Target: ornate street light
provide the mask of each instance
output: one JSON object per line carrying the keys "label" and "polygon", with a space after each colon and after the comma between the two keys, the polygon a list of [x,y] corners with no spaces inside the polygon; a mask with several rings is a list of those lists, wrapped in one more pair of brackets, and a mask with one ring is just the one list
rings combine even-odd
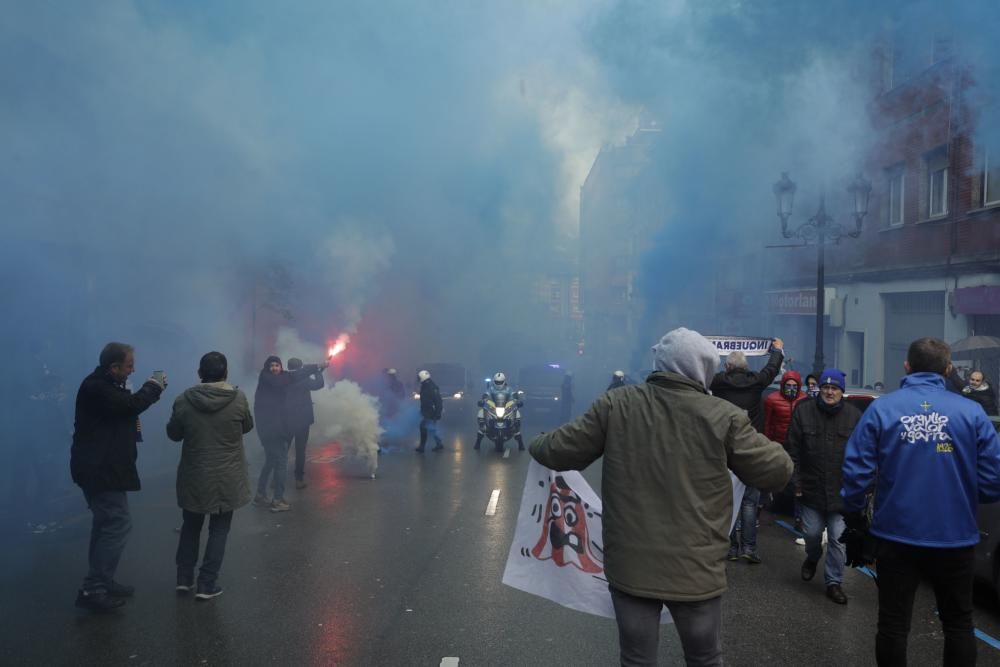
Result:
{"label": "ornate street light", "polygon": [[854,229],[848,229],[836,222],[825,211],[825,194],[821,196],[818,210],[814,216],[798,227],[792,230],[787,227],[792,211],[796,186],[784,171],[782,177],[773,187],[777,203],[777,213],[781,223],[782,234],[784,238],[800,237],[807,243],[815,243],[817,247],[816,337],[816,347],[812,372],[818,376],[824,368],[823,342],[825,307],[825,246],[828,239],[838,242],[845,237],[856,238],[860,236],[863,220],[867,214],[872,184],[859,173],[847,189],[852,198],[853,203]]}

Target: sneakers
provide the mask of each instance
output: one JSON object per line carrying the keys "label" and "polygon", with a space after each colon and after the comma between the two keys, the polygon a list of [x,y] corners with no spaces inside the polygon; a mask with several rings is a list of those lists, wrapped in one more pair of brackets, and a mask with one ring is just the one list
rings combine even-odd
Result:
{"label": "sneakers", "polygon": [[298,490],[303,490],[303,489],[307,488],[308,484],[303,480],[296,480],[295,487]]}
{"label": "sneakers", "polygon": [[135,590],[134,586],[119,583],[113,580],[107,587],[107,592],[111,597],[118,598],[129,598],[134,596]]}
{"label": "sneakers", "polygon": [[826,596],[834,602],[835,604],[846,605],[849,600],[839,584],[832,584],[826,587]]}
{"label": "sneakers", "polygon": [[740,558],[747,561],[750,564],[761,564],[762,560],[761,559],[756,551],[747,551],[740,554]]}
{"label": "sneakers", "polygon": [[111,612],[120,608],[125,605],[125,599],[120,597],[113,597],[104,591],[96,591],[90,592],[79,590],[74,606],[78,608],[85,609],[95,613],[106,613]]}
{"label": "sneakers", "polygon": [[795,544],[801,546],[805,546],[805,541],[803,537],[797,537],[795,540]]}
{"label": "sneakers", "polygon": [[211,599],[217,597],[223,593],[223,589],[219,585],[206,586],[199,584],[195,598],[202,601]]}
{"label": "sneakers", "polygon": [[280,512],[285,512],[291,509],[289,504],[283,499],[275,499],[270,506],[270,511],[275,513]]}
{"label": "sneakers", "polygon": [[262,507],[266,507],[270,505],[270,501],[267,496],[258,492],[255,496],[252,502],[255,506]]}
{"label": "sneakers", "polygon": [[802,564],[800,573],[801,577],[804,581],[811,581],[815,575],[817,567],[817,561],[812,561],[807,559]]}
{"label": "sneakers", "polygon": [[195,586],[193,574],[186,574],[178,573],[176,587],[176,591],[180,593],[186,593],[194,590]]}
{"label": "sneakers", "polygon": [[414,452],[420,453],[424,453],[425,449],[424,450],[424,446],[420,446],[414,450],[416,451]]}
{"label": "sneakers", "polygon": [[736,548],[730,548],[725,560],[734,562],[739,560],[739,554]]}

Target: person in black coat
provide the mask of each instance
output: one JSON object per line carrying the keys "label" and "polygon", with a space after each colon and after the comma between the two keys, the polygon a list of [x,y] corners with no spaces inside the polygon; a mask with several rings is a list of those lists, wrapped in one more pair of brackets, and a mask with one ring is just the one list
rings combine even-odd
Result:
{"label": "person in black coat", "polygon": [[[304,480],[305,452],[311,426],[314,422],[314,413],[311,392],[324,388],[324,379],[321,368],[317,367],[316,372],[308,372],[299,358],[291,358],[288,362],[288,372],[293,378],[286,391],[286,421],[291,440],[295,447],[295,465],[294,472],[297,489],[304,489],[307,485]],[[305,374],[305,379],[300,378],[299,374]]]}
{"label": "person in black coat", "polygon": [[106,345],[100,355],[100,365],[83,380],[76,397],[74,430],[70,464],[72,479],[82,490],[93,516],[89,554],[89,570],[76,599],[76,606],[96,612],[110,611],[121,606],[134,592],[133,587],[115,582],[114,576],[131,528],[131,519],[126,493],[141,489],[137,466],[137,449],[136,444],[138,416],[159,399],[166,384],[166,376],[149,378],[135,394],[125,388],[125,381],[134,371],[134,349],[127,344],[113,342]]}
{"label": "person in black coat", "polygon": [[998,416],[998,408],[996,394],[990,383],[986,381],[985,375],[981,370],[975,369],[969,373],[967,383],[963,381],[957,371],[953,369],[948,377],[950,389],[980,404],[988,416]]}
{"label": "person in black coat", "polygon": [[[287,417],[286,404],[287,390],[291,385],[308,379],[310,375],[320,372],[321,367],[314,365],[304,366],[301,373],[293,374],[285,372],[280,358],[272,355],[267,358],[260,373],[254,399],[254,418],[258,434],[266,456],[265,463],[261,471],[254,503],[259,506],[270,505],[271,512],[282,512],[291,509],[284,497],[288,451],[291,434]],[[269,480],[273,485],[274,493],[273,500],[269,501],[267,495]]]}
{"label": "person in black coat", "polygon": [[436,444],[433,448],[433,452],[443,449],[443,444],[437,432],[437,425],[443,413],[443,403],[438,386],[431,378],[430,373],[424,369],[417,373],[420,384],[421,421],[420,426],[420,444],[416,450],[419,454],[424,452],[428,434],[432,433]]}
{"label": "person in black coat", "polygon": [[571,419],[574,400],[572,376],[572,373],[567,371],[563,378],[561,386],[561,421],[564,423]]}

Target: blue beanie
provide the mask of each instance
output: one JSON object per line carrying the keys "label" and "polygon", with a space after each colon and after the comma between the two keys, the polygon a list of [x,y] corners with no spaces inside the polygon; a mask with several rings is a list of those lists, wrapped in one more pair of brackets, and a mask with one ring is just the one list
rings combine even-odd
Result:
{"label": "blue beanie", "polygon": [[834,385],[838,387],[842,390],[846,390],[846,376],[844,372],[835,368],[825,368],[821,374],[819,380],[819,386],[828,385]]}

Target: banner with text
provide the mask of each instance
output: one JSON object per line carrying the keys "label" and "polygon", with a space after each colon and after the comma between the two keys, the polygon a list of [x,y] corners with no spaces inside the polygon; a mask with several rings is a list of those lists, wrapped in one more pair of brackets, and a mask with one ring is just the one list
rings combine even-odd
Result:
{"label": "banner with text", "polygon": [[762,356],[768,354],[771,344],[771,339],[767,338],[740,336],[706,336],[707,339],[715,345],[722,357],[734,351],[740,351],[744,352],[746,356]]}

